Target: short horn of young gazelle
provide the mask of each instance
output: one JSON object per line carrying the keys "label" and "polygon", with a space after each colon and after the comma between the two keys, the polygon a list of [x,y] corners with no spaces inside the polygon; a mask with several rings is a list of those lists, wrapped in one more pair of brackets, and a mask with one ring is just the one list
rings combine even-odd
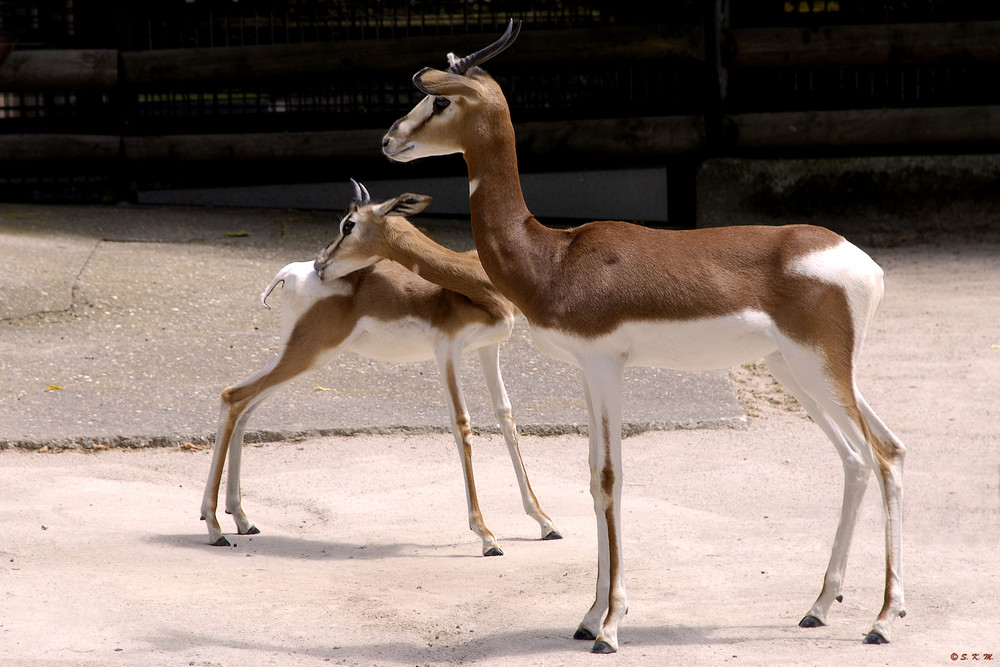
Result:
{"label": "short horn of young gazelle", "polygon": [[517,311],[490,283],[474,252],[456,253],[434,243],[401,216],[420,212],[431,198],[409,194],[373,205],[362,185],[356,184],[356,195],[334,241],[314,261],[290,263],[279,271],[262,295],[262,301],[281,283],[281,352],[273,364],[223,391],[218,433],[202,506],[202,518],[207,521],[210,544],[228,546],[215,514],[227,449],[229,462],[225,507],[235,520],[239,534],[259,533],[241,508],[240,467],[243,438],[249,416],[260,403],[281,386],[308,371],[325,366],[336,354],[347,351],[384,362],[438,361],[464,476],[470,528],[481,538],[483,556],[503,555],[494,534],[485,526],[479,507],[473,474],[470,424],[461,382],[460,363],[463,351],[477,349],[499,427],[508,447],[526,513],[538,522],[543,540],[562,537],[533,495],[520,454],[516,428],[499,366],[499,343],[509,338]]}
{"label": "short horn of young gazelle", "polygon": [[[397,161],[461,152],[468,167],[472,228],[482,263],[493,284],[523,312],[542,351],[581,368],[589,417],[591,487],[597,519],[599,552],[596,600],[577,629],[576,638],[595,639],[594,652],[617,651],[619,624],[627,609],[622,552],[621,382],[624,366],[641,365],[693,370],[721,368],[764,357],[772,374],[793,393],[832,442],[843,460],[845,484],[841,515],[821,593],[800,626],[823,626],[833,601],[841,599],[848,552],[859,509],[871,472],[875,470],[885,510],[886,566],[884,602],[865,642],[887,642],[893,620],[905,614],[901,566],[902,474],[905,447],[870,408],[856,386],[855,371],[862,344],[883,293],[883,271],[869,256],[834,232],[813,226],[741,227],[679,231],[658,230],[621,222],[596,222],[565,230],[544,227],[532,216],[524,201],[519,181],[514,133],[505,96],[495,81],[479,67],[484,57],[460,59],[462,71],[423,69],[414,76],[414,84],[428,96],[390,128],[383,141],[383,153]],[[506,35],[484,51],[487,57],[509,46],[516,34],[509,26]]]}

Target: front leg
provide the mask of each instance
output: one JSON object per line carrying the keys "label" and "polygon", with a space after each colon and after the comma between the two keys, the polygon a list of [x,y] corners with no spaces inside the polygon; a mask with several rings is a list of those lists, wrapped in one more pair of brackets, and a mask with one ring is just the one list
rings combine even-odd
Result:
{"label": "front leg", "polygon": [[622,473],[621,450],[621,382],[624,365],[622,360],[606,357],[599,357],[582,362],[589,421],[591,492],[594,502],[598,533],[598,574],[595,601],[578,628],[574,638],[595,640],[592,653],[615,653],[618,647],[618,626],[627,612],[627,601],[622,553],[621,507]]}
{"label": "front leg", "polygon": [[478,502],[472,464],[471,429],[459,374],[461,349],[454,340],[441,342],[436,352],[452,423],[452,431],[457,445],[464,478],[470,529],[482,539],[482,552],[484,556],[502,556],[503,552],[500,548],[492,532],[486,527]]}
{"label": "front leg", "polygon": [[519,448],[516,425],[513,420],[510,401],[503,382],[499,364],[499,342],[479,348],[481,368],[493,403],[494,412],[508,449],[521,495],[523,508],[527,514],[538,522],[541,530],[541,539],[546,540],[562,539],[562,535],[548,516],[541,508],[530,486]]}

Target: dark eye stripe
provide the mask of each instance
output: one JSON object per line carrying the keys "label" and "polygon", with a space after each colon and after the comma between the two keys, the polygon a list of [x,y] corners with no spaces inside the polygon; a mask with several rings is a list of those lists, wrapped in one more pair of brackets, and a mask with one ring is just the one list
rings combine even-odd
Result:
{"label": "dark eye stripe", "polygon": [[349,235],[355,226],[355,222],[351,220],[345,220],[342,225],[341,231],[344,236]]}

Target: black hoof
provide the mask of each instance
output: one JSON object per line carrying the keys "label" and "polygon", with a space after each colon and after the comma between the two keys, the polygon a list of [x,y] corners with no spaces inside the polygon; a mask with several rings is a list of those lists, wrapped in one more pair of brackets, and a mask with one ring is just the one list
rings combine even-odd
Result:
{"label": "black hoof", "polygon": [[592,648],[591,652],[595,654],[609,654],[616,653],[617,650],[608,643],[602,640],[595,643]]}
{"label": "black hoof", "polygon": [[220,537],[217,541],[211,543],[210,542],[211,546],[222,547],[227,547],[231,546],[230,542],[224,537]]}
{"label": "black hoof", "polygon": [[872,631],[867,634],[864,640],[864,644],[875,645],[882,644],[886,644],[890,642],[883,636],[880,633]]}
{"label": "black hoof", "polygon": [[596,639],[596,636],[588,630],[581,627],[574,633],[573,639],[578,640],[583,640],[592,641]]}
{"label": "black hoof", "polygon": [[256,526],[251,526],[246,532],[242,532],[239,534],[246,535],[255,535],[260,533],[259,529],[256,528]]}
{"label": "black hoof", "polygon": [[541,539],[544,540],[559,540],[564,538],[558,531],[552,530]]}
{"label": "black hoof", "polygon": [[484,557],[500,556],[504,555],[503,551],[498,547],[494,547],[483,553]]}
{"label": "black hoof", "polygon": [[799,627],[804,628],[811,628],[824,627],[826,624],[822,621],[816,617],[811,615],[807,615],[803,617],[799,623]]}

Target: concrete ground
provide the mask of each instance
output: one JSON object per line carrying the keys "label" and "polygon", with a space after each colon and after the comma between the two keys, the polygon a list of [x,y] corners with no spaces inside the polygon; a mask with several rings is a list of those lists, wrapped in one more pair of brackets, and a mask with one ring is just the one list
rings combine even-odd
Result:
{"label": "concrete ground", "polygon": [[[795,626],[818,593],[838,515],[843,473],[832,446],[757,364],[706,376],[653,375],[627,381],[640,416],[627,417],[638,434],[625,439],[624,552],[630,603],[617,656],[590,656],[588,643],[570,639],[593,597],[596,545],[578,381],[570,371],[533,353],[523,337],[504,347],[505,372],[519,422],[530,426],[520,445],[536,495],[566,539],[540,542],[536,524],[523,515],[502,439],[489,433],[476,438],[475,463],[484,516],[506,552],[502,558],[481,558],[479,540],[468,530],[455,444],[447,434],[433,367],[395,368],[345,358],[263,406],[250,426],[271,432],[244,454],[243,506],[262,533],[232,537],[230,548],[210,547],[198,517],[219,388],[265,365],[275,351],[276,314],[256,306],[257,292],[286,261],[309,258],[326,239],[325,220],[305,213],[186,209],[1,206],[0,251],[0,529],[0,665],[586,664],[933,665],[1000,659],[1000,407],[1000,236],[880,234],[877,244],[862,244],[886,270],[887,295],[870,333],[857,376],[867,399],[908,446],[903,560],[908,615],[895,623],[892,644],[875,647],[860,644],[882,602],[882,520],[877,489],[870,489],[855,538],[843,604],[834,606],[826,628],[803,630]],[[393,388],[410,381],[418,400],[401,412]]]}

